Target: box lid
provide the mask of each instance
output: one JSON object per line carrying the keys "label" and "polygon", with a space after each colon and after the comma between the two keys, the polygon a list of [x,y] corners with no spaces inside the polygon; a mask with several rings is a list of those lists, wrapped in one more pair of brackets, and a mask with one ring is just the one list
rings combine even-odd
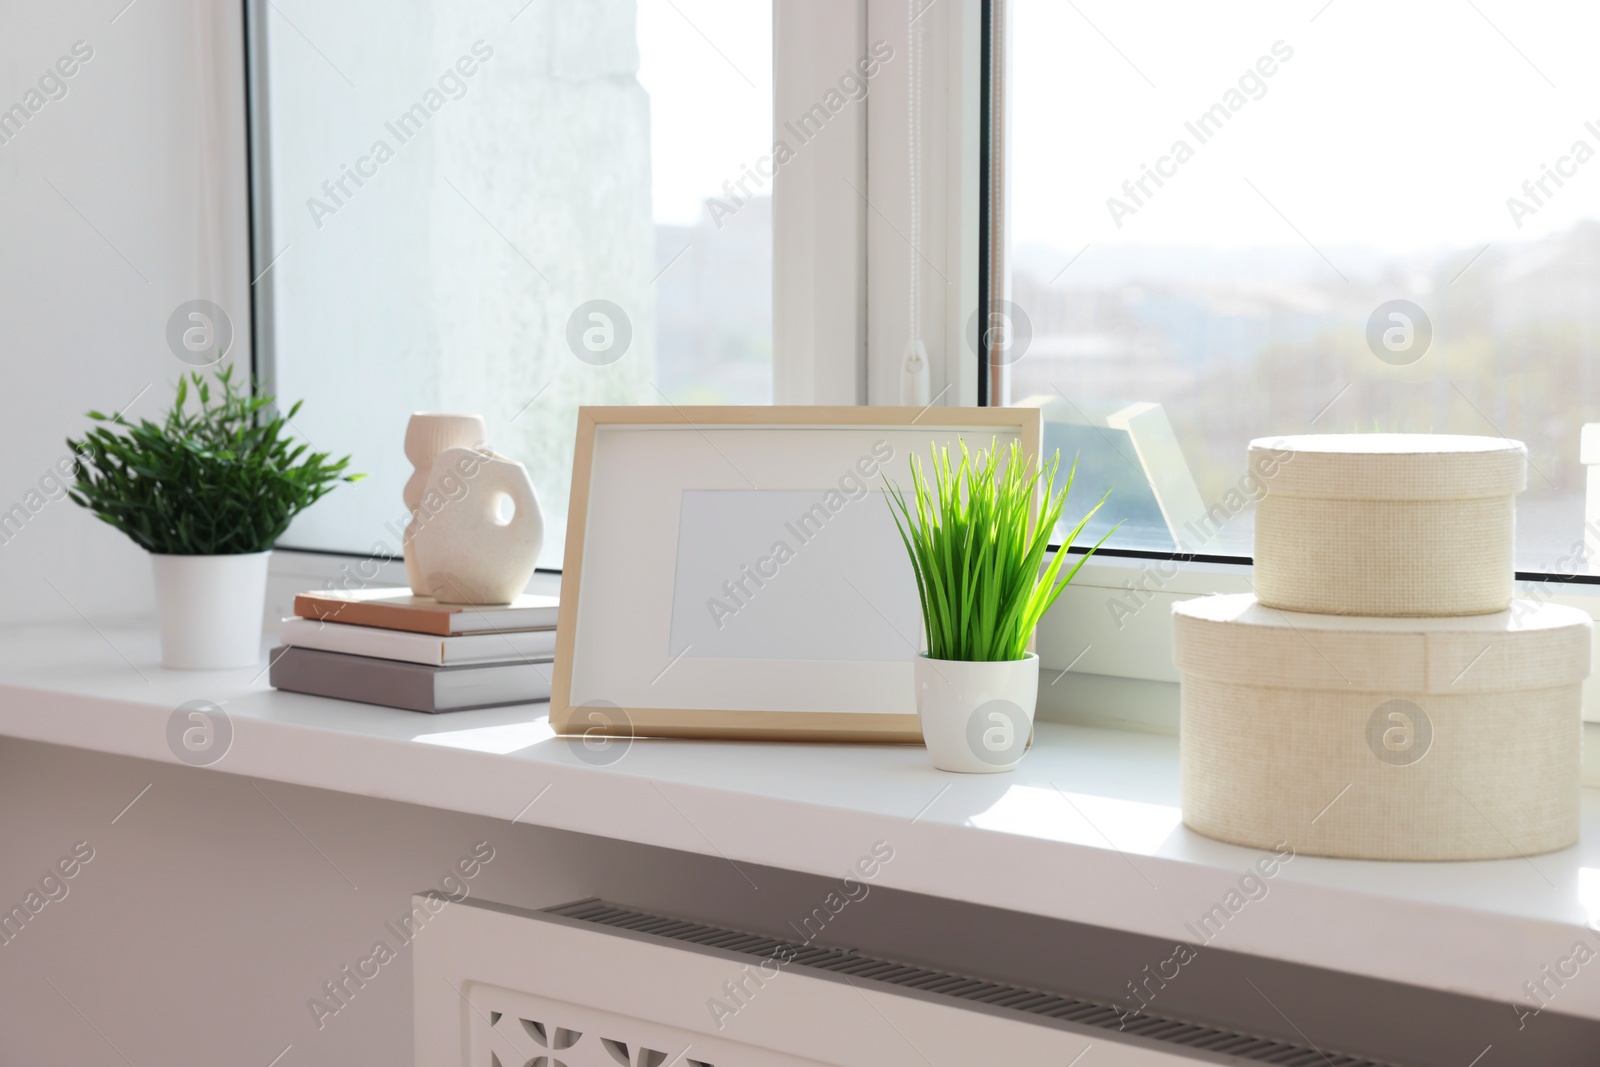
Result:
{"label": "box lid", "polygon": [[1229,594],[1186,600],[1174,605],[1174,661],[1184,675],[1240,684],[1285,688],[1440,694],[1467,694],[1556,687],[1582,681],[1590,671],[1592,621],[1585,611],[1567,606],[1515,599],[1508,611],[1482,615],[1436,618],[1381,618],[1289,612],[1261,605],[1253,594]]}
{"label": "box lid", "polygon": [[1503,438],[1461,435],[1379,433],[1302,435],[1255,439],[1249,446],[1249,466],[1262,478],[1269,494],[1344,499],[1395,500],[1465,499],[1513,495],[1526,487],[1527,450],[1523,443]]}

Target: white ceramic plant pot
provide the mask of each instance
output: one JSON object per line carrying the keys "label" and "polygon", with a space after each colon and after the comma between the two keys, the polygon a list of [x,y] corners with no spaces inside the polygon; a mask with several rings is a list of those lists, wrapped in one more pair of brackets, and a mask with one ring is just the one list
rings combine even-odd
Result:
{"label": "white ceramic plant pot", "polygon": [[163,667],[178,669],[237,669],[256,665],[261,655],[266,587],[270,552],[207,556],[151,554],[159,613]]}
{"label": "white ceramic plant pot", "polygon": [[914,664],[917,708],[925,743],[937,769],[968,773],[988,773],[1012,770],[1021,760],[1028,746],[1037,701],[1039,660],[1037,655],[1029,652],[1023,660],[982,662],[941,660],[919,655]]}

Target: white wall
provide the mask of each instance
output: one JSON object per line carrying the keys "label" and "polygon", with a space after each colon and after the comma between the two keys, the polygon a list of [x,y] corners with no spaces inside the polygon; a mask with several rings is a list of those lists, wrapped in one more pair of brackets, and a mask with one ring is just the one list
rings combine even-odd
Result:
{"label": "white wall", "polygon": [[[468,884],[472,898],[537,908],[598,894],[691,916],[740,915],[758,904],[805,916],[830,887],[813,877],[781,882],[752,869],[760,894],[723,860],[638,847],[508,821],[479,818],[187,768],[5,740],[0,748],[0,913],[18,905],[77,843],[86,841],[94,856],[63,883],[44,886],[55,897],[0,946],[0,1064],[159,1065],[243,1064],[265,1067],[292,1045],[278,1067],[411,1064],[411,959],[384,924],[408,912],[410,894],[433,887],[482,840],[495,854]],[[332,1017],[318,1017],[307,1003],[384,939],[399,955]]]}
{"label": "white wall", "polygon": [[0,150],[0,427],[0,513],[34,504],[24,522],[15,512],[0,546],[0,622],[141,614],[152,610],[153,592],[143,555],[120,535],[66,500],[27,495],[65,454],[64,437],[84,431],[88,409],[114,410],[139,397],[128,416],[156,416],[170,400],[177,377],[190,368],[168,351],[166,321],[179,303],[203,297],[224,306],[235,323],[235,352],[248,366],[249,338],[245,145],[241,122],[244,88],[239,4],[195,0],[118,0],[68,4],[0,0],[0,112],[19,102],[79,40],[94,52],[67,82],[66,96],[47,102]]}
{"label": "white wall", "polygon": [[[830,879],[527,825],[442,811],[192,768],[0,738],[0,914],[18,906],[80,841],[95,853],[70,879],[42,887],[55,897],[0,944],[0,1064],[157,1067],[220,1064],[289,1067],[403,1066],[412,1063],[412,958],[385,924],[408,912],[411,893],[437,887],[451,866],[486,841],[495,855],[468,883],[471,899],[533,909],[594,896],[641,908],[784,937],[838,886]],[[1385,1060],[1427,1067],[1459,1067],[1491,1041],[1513,1064],[1592,1064],[1600,1025],[1548,1011],[1521,1031],[1503,1006],[1240,955],[1212,946],[1184,968],[1185,979],[1162,988],[1156,1010],[1298,1041],[1278,1009],[1325,1047],[1369,1048]],[[1128,982],[1171,954],[1170,942],[878,888],[831,923],[821,943],[1126,1004]],[[382,940],[398,952],[336,1015],[319,1019],[307,1003]],[[1251,993],[1245,979],[1273,992],[1271,1005]],[[788,996],[781,981],[762,996]],[[556,789],[540,804],[563,803]],[[1069,880],[1061,893],[1087,891]]]}

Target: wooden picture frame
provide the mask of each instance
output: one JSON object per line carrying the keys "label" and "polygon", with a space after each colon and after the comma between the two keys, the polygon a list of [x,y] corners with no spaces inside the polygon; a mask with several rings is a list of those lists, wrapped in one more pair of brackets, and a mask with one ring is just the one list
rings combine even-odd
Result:
{"label": "wooden picture frame", "polygon": [[558,734],[921,743],[912,682],[912,661],[921,647],[921,619],[910,564],[884,503],[885,478],[910,493],[910,455],[919,454],[926,470],[932,447],[966,442],[972,452],[1017,441],[1029,463],[1038,461],[1042,416],[1033,408],[640,406],[579,409],[549,721]]}

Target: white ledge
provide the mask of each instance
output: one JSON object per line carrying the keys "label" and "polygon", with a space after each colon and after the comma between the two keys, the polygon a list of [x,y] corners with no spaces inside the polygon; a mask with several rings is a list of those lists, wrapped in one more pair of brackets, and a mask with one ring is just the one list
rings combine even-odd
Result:
{"label": "white ledge", "polygon": [[[76,627],[0,630],[0,735],[177,764],[166,738],[169,718],[182,703],[200,698],[222,705],[232,722],[232,746],[211,770],[480,815],[840,878],[878,840],[896,851],[874,884],[1194,944],[1199,918],[1224,900],[1261,853],[1208,840],[1180,824],[1176,740],[1166,737],[1041,723],[1033,750],[1014,774],[963,776],[934,771],[920,747],[637,741],[609,766],[594,766],[580,757],[578,744],[552,737],[541,705],[432,716],[275,692],[256,671],[197,673],[159,669],[154,635],[144,630]],[[1362,862],[1298,856],[1267,882],[1268,895],[1245,905],[1209,941],[1213,947],[1526,1005],[1522,984],[1556,968],[1600,916],[1600,794],[1584,790],[1582,843],[1559,853],[1508,861],[1431,864]],[[1600,1019],[1600,981],[1585,971],[1558,991],[1550,1010]]]}

